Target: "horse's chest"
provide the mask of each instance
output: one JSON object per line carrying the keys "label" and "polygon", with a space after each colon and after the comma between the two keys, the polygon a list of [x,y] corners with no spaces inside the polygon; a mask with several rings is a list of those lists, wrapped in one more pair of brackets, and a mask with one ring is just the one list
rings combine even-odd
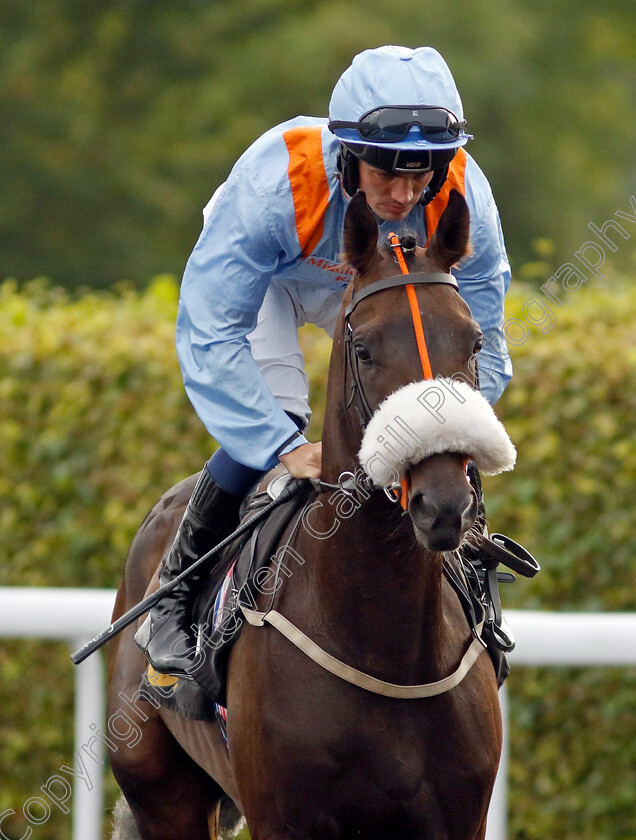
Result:
{"label": "horse's chest", "polygon": [[[406,839],[419,837],[441,840],[447,836],[445,825],[453,821],[457,795],[471,801],[493,774],[481,765],[486,751],[477,752],[477,758],[466,752],[464,725],[450,717],[442,701],[427,702],[427,708],[418,712],[415,705],[405,714],[403,709],[396,713],[394,703],[350,703],[336,711],[327,701],[311,706],[315,716],[304,706],[301,731],[290,725],[290,738],[273,749],[269,738],[268,764],[272,783],[281,797],[281,789],[292,790],[294,799],[298,796],[298,785],[290,789],[287,779],[302,779],[312,794],[305,803],[306,809],[320,811],[319,800],[328,801],[342,816],[342,820],[364,829],[358,837],[376,838],[375,827],[385,826],[378,837],[401,836],[395,829],[401,825]],[[277,766],[280,770],[279,785],[275,780]],[[475,802],[479,813],[481,794]]]}
{"label": "horse's chest", "polygon": [[363,716],[351,721],[351,728],[341,737],[336,751],[346,771],[365,780],[369,788],[389,797],[401,797],[407,799],[416,796],[425,779],[435,778],[441,774],[452,774],[451,768],[456,767],[461,758],[466,739],[457,738],[458,728],[463,728],[462,723],[453,721],[453,716],[446,715],[442,718],[428,703],[430,710],[420,713],[415,711],[393,715],[390,708],[374,711],[367,709]]}

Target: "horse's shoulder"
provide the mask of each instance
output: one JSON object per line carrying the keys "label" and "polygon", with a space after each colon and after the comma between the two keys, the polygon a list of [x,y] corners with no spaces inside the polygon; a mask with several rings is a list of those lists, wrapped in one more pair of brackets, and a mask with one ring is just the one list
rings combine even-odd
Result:
{"label": "horse's shoulder", "polygon": [[135,563],[138,557],[160,559],[166,549],[171,543],[184,511],[198,478],[198,473],[179,482],[164,493],[146,515],[133,540],[129,554],[129,563]]}
{"label": "horse's shoulder", "polygon": [[199,473],[196,473],[184,479],[173,486],[163,494],[155,504],[149,513],[147,518],[157,515],[164,511],[179,508],[184,508],[189,500],[194,489]]}

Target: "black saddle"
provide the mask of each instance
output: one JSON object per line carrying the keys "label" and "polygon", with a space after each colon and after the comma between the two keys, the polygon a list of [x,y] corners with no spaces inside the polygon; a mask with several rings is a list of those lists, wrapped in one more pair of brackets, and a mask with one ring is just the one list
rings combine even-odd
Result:
{"label": "black saddle", "polygon": [[[300,512],[313,491],[309,482],[307,492],[298,492],[288,501],[281,504],[243,536],[227,546],[203,583],[192,609],[192,620],[197,629],[197,657],[189,679],[172,677],[160,678],[149,668],[143,679],[143,690],[163,706],[190,718],[204,720],[215,719],[217,706],[226,706],[227,665],[230,652],[239,637],[244,621],[239,612],[239,601],[253,608],[258,593],[264,591],[258,579],[259,573],[273,564],[278,549],[288,530],[288,538],[300,521]],[[241,525],[270,503],[277,493],[285,487],[290,476],[283,474],[275,478],[266,489],[249,496],[241,510]]]}

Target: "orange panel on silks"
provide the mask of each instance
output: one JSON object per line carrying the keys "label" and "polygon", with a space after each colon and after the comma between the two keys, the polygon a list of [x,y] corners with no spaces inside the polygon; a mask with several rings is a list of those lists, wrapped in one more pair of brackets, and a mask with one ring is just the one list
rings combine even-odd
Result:
{"label": "orange panel on silks", "polygon": [[323,235],[324,217],[329,201],[329,187],[324,165],[322,150],[322,127],[301,127],[290,128],[283,136],[289,154],[288,174],[291,187],[299,243],[304,257],[309,256],[315,249]]}
{"label": "orange panel on silks", "polygon": [[437,195],[425,208],[428,237],[427,246],[438,225],[440,218],[447,206],[451,189],[457,189],[465,198],[465,175],[467,156],[464,149],[460,147],[450,165],[447,178],[442,188]]}

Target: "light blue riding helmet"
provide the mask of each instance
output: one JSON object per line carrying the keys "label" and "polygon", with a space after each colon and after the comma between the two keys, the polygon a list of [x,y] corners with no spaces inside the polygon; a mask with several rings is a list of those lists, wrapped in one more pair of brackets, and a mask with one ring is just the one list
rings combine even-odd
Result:
{"label": "light blue riding helmet", "polygon": [[353,158],[364,160],[375,167],[394,172],[411,172],[444,171],[442,182],[435,185],[437,191],[445,179],[448,166],[458,148],[464,146],[471,137],[466,131],[462,102],[451,72],[441,55],[431,47],[410,48],[390,45],[364,51],[358,55],[336,84],[329,104],[329,128],[341,142],[341,169],[344,187],[350,195],[357,187],[357,172],[347,172],[348,168],[357,170]]}

